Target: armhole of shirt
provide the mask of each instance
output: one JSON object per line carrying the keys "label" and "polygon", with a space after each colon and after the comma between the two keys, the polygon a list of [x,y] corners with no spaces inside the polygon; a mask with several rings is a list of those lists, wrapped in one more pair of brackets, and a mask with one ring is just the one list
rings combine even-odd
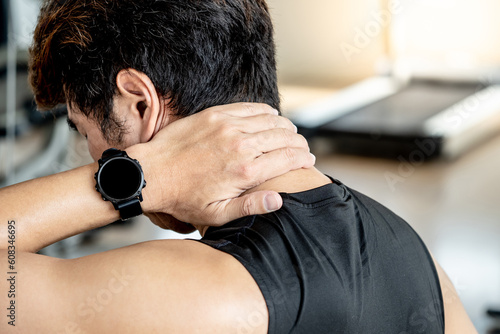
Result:
{"label": "armhole of shirt", "polygon": [[229,242],[220,248],[204,242],[203,240],[195,240],[205,244],[219,251],[221,251],[233,257],[242,264],[252,277],[258,286],[264,298],[268,312],[268,334],[276,333],[277,316],[275,311],[276,309],[274,304],[272,298],[271,290],[267,282],[271,280],[260,273],[261,272],[250,263],[241,257],[237,254],[231,252],[223,247],[225,246],[233,244]]}
{"label": "armhole of shirt", "polygon": [[422,247],[425,253],[427,258],[436,282],[439,296],[440,308],[440,317],[442,333],[445,333],[445,321],[444,304],[443,293],[441,287],[441,283],[437,269],[435,265],[434,260],[430,252],[425,244],[421,238],[415,230],[408,223],[408,225],[415,235],[418,241]]}

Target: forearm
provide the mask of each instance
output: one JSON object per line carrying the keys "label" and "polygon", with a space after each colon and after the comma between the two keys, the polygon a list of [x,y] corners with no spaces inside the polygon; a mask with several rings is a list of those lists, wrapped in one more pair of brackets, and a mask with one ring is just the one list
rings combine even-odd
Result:
{"label": "forearm", "polygon": [[73,170],[29,181],[0,189],[0,201],[1,205],[0,216],[1,227],[0,234],[0,249],[7,248],[7,226],[10,221],[15,221],[16,231],[16,243],[18,251],[35,252],[46,246],[65,238],[108,224],[118,219],[119,215],[109,202],[104,202],[94,188],[95,184],[93,176],[97,169],[97,164],[91,164]]}
{"label": "forearm", "polygon": [[[0,189],[0,249],[7,248],[9,222],[15,221],[16,233],[16,246],[18,251],[36,252],[42,248],[61,240],[77,234],[107,225],[119,219],[119,213],[109,201],[104,201],[101,196],[96,190],[94,176],[98,168],[98,164],[94,163],[68,171],[32,180]],[[147,145],[138,145],[127,150],[131,157],[139,160],[143,168],[146,180],[152,182],[143,191],[144,200],[141,204],[144,212],[150,211],[155,204],[155,200],[161,195],[161,187],[156,184],[152,166],[158,164],[152,157]],[[162,169],[164,175],[163,182],[169,183],[169,175]],[[164,202],[168,203],[171,196],[167,196]]]}
{"label": "forearm", "polygon": [[[310,155],[307,142],[295,132],[294,126],[287,120],[272,114],[277,113],[267,106],[244,103],[217,107],[177,121],[158,133],[150,142],[133,146],[126,149],[128,155],[141,163],[147,185],[142,192],[144,200],[141,204],[143,212],[168,214],[183,222],[195,222],[200,225],[219,226],[229,221],[248,215],[268,213],[279,209],[282,203],[278,193],[269,191],[257,192],[239,197],[245,191],[275,177],[294,169],[311,167],[314,163],[314,157]],[[77,169],[0,189],[0,249],[7,248],[9,221],[16,221],[16,246],[19,251],[33,252],[60,240],[110,223],[119,219],[119,214],[110,202],[105,202],[95,188],[94,176],[99,166],[95,163]]]}

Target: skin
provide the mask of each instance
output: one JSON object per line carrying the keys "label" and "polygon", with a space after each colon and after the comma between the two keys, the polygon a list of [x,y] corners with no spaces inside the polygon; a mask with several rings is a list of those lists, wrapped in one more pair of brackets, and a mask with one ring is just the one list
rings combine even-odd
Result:
{"label": "skin", "polygon": [[[188,118],[177,121],[164,131],[160,131],[150,142],[126,148],[129,154],[140,161],[149,184],[143,191],[144,200],[141,204],[144,213],[162,215],[166,217],[174,216],[183,221],[194,221],[216,225],[247,215],[262,213],[278,209],[281,205],[281,198],[277,193],[265,191],[256,196],[239,196],[242,192],[291,169],[312,165],[314,161],[303,138],[291,131],[289,122],[273,114],[273,110],[267,106],[254,104],[239,104],[213,108]],[[7,221],[14,220],[20,222],[17,227],[17,246],[19,251],[35,252],[48,245],[81,232],[106,225],[119,219],[119,213],[94,190],[95,182],[93,177],[98,168],[97,162],[72,170],[0,189],[0,247],[7,248]],[[210,148],[218,148],[216,152],[208,154]],[[199,192],[196,197],[191,194]]]}
{"label": "skin", "polygon": [[[16,288],[18,292],[17,301],[18,319],[16,328],[8,326],[5,320],[0,323],[0,330],[15,333],[35,332],[40,333],[266,333],[268,325],[268,311],[263,297],[255,281],[242,265],[231,256],[195,241],[185,240],[172,240],[152,241],[72,260],[61,260],[33,254],[29,249],[33,249],[36,242],[32,240],[30,246],[17,253],[19,278]],[[123,145],[137,145],[152,140],[162,127],[170,128],[183,121],[172,116],[156,93],[149,78],[134,70],[120,72],[117,79],[119,92],[115,100],[115,110],[126,123],[127,129]],[[291,172],[275,178],[249,190],[244,196],[250,196],[266,191],[278,191],[295,192],[312,189],[331,182],[321,173],[312,167]],[[453,288],[448,290],[450,298],[445,299],[447,333],[475,333]],[[108,145],[121,143],[107,143],[99,132],[95,123],[74,111],[70,111],[69,116],[83,135],[87,136],[90,151],[95,160]],[[178,229],[181,223],[162,213],[157,215],[153,209],[147,212],[156,224],[168,228]],[[208,225],[196,220],[189,220],[203,235]],[[0,252],[0,263],[7,263],[7,253]],[[8,291],[7,281],[0,281],[1,291]],[[448,284],[444,273],[439,267],[442,284]],[[1,294],[0,303],[7,306],[6,294]],[[54,234],[62,233],[49,224],[48,229]],[[69,223],[76,229],[82,230],[72,219]],[[146,105],[146,109],[137,109],[137,105]],[[37,239],[49,237],[43,234]]]}

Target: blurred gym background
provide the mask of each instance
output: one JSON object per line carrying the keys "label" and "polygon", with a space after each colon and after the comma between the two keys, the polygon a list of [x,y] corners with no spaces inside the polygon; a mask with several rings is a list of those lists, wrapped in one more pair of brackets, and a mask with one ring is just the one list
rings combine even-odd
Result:
{"label": "blurred gym background", "polygon": [[[500,3],[495,0],[339,0],[268,0],[275,24],[279,72],[284,114],[293,120],[310,142],[319,169],[383,203],[409,222],[421,236],[453,281],[479,333],[497,333],[500,326],[495,309],[500,309],[500,177],[500,32]],[[40,4],[39,0],[1,0],[0,11],[0,187],[76,167],[91,162],[84,139],[67,129],[64,107],[49,113],[37,112],[27,80],[28,51]],[[140,218],[71,238],[42,250],[45,254],[61,257],[76,257],[145,240],[186,237],[160,229]]]}

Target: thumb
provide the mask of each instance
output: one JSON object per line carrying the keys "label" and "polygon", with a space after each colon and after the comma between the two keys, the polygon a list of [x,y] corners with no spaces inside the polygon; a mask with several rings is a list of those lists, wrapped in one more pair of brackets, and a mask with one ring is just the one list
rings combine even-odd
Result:
{"label": "thumb", "polygon": [[259,191],[236,198],[217,203],[219,207],[215,209],[220,215],[219,217],[214,217],[214,220],[223,224],[233,220],[247,216],[273,212],[281,208],[283,201],[281,197],[277,192],[269,191]]}

